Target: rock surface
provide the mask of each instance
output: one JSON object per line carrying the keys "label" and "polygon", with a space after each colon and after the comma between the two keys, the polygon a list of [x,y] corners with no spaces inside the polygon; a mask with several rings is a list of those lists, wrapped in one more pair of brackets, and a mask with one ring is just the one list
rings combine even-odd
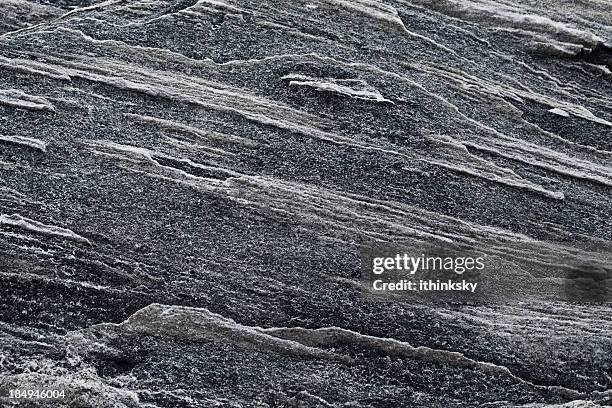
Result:
{"label": "rock surface", "polygon": [[[2,399],[2,406],[109,407],[598,407],[612,404],[612,320],[609,299],[612,264],[612,12],[610,2],[437,0],[160,0],[52,1],[0,0],[0,388],[66,389],[66,398],[55,401]],[[370,242],[415,242],[420,240],[461,242],[491,249],[512,266],[504,284],[513,301],[468,305],[418,303],[372,296],[360,278],[360,247]],[[600,276],[598,298],[567,298],[566,280],[576,268]]]}

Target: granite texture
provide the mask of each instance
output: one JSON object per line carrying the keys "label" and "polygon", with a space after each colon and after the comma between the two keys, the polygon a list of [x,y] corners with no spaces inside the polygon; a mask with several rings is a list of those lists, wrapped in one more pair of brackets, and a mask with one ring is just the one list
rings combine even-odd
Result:
{"label": "granite texture", "polygon": [[[1,407],[191,408],[208,407],[596,407],[612,405],[612,222],[612,4],[607,0],[578,1],[424,0],[167,0],[51,1],[0,0],[0,389],[66,389],[64,400],[0,398]],[[434,304],[373,295],[360,275],[360,252],[365,244],[456,241],[489,251],[503,263],[492,302]],[[585,276],[596,285],[575,289],[568,282]]]}

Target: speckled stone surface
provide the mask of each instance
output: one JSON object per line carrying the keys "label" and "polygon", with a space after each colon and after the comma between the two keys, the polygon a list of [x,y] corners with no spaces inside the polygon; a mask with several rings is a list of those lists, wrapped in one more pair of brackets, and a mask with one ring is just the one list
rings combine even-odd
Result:
{"label": "speckled stone surface", "polygon": [[[612,6],[609,1],[353,0],[160,0],[50,1],[0,0],[0,386],[2,407],[188,408],[215,407],[596,407],[612,405],[612,279]],[[458,242],[493,254],[502,264],[490,293],[497,300],[469,304],[424,302],[374,295],[360,276],[360,253],[367,244]],[[10,389],[66,389],[65,397],[57,400],[4,398]],[[596,286],[570,286],[584,278]]]}

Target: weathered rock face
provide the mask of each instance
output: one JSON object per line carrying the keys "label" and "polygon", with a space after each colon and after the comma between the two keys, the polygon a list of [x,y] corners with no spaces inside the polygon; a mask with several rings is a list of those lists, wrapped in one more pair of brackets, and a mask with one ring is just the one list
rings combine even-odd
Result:
{"label": "weathered rock face", "polygon": [[[609,2],[505,2],[405,0],[336,0],[284,1],[234,0],[46,1],[0,0],[0,388],[66,389],[66,397],[56,401],[2,399],[2,406],[131,407],[289,406],[302,407],[594,407],[612,404],[611,238],[612,188],[612,10]],[[505,301],[468,305],[414,303],[402,298],[374,296],[360,278],[360,246],[371,243],[458,242],[489,249],[507,264],[494,296]],[[586,276],[598,290],[569,291],[567,280]]]}

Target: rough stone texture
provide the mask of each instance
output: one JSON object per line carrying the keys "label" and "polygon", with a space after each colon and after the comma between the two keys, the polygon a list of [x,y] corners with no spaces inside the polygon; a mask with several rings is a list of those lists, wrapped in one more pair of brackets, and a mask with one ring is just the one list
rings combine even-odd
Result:
{"label": "rough stone texture", "polygon": [[[2,406],[67,407],[598,407],[612,404],[612,323],[610,303],[612,184],[612,9],[608,0],[519,2],[430,0],[188,0],[33,1],[0,0],[0,373],[1,388],[65,388],[67,398],[57,401],[1,399]],[[359,248],[369,242],[413,242],[421,238],[433,241],[447,239],[494,250],[510,266],[505,284],[514,299],[506,303],[430,305],[373,296],[360,279]],[[567,279],[576,270],[594,274],[604,297],[567,299]]]}

